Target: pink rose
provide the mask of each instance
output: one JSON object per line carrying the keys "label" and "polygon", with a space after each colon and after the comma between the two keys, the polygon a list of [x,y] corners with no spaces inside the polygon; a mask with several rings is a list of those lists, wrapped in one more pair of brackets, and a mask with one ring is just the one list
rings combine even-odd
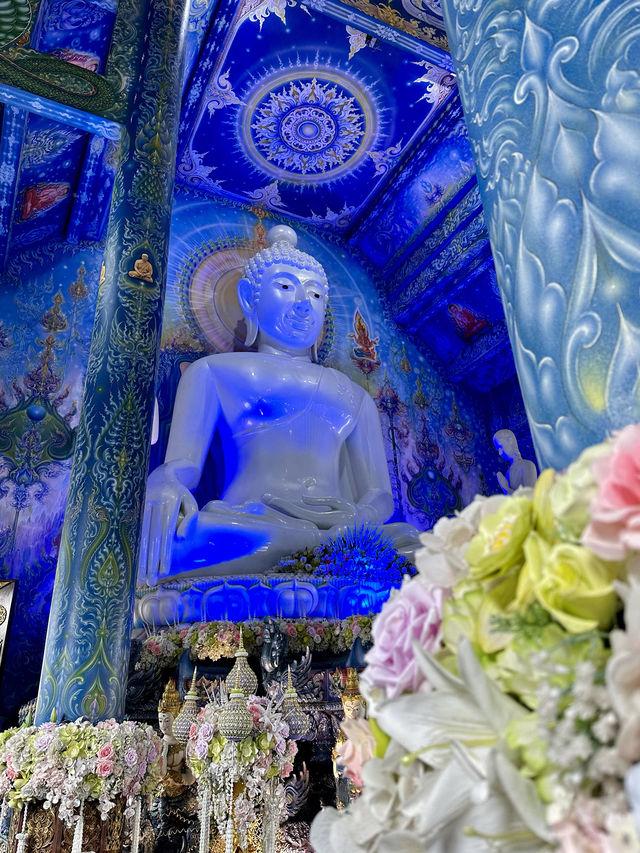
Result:
{"label": "pink rose", "polygon": [[609,453],[594,460],[591,469],[599,485],[596,495],[591,504],[591,519],[582,536],[582,543],[600,557],[607,560],[623,560],[631,550],[640,551],[640,425],[630,425],[616,434]]}
{"label": "pink rose", "polygon": [[112,743],[107,743],[101,747],[98,753],[98,760],[109,760],[113,758],[114,753],[114,749]]}
{"label": "pink rose", "polygon": [[280,772],[280,777],[285,780],[293,771],[293,764],[287,761],[283,766]]}
{"label": "pink rose", "polygon": [[294,625],[290,623],[286,626],[286,632],[289,636],[294,637],[295,637],[297,633],[295,625]]}
{"label": "pink rose", "polygon": [[434,653],[440,648],[441,636],[442,608],[448,591],[435,587],[429,588],[418,576],[404,582],[403,586],[390,597],[374,620],[372,630],[373,647],[366,655],[367,666],[361,677],[370,684],[384,689],[388,698],[393,698],[405,691],[416,691],[426,680],[416,663],[412,643],[416,639],[427,652]]}
{"label": "pink rose", "polygon": [[97,775],[104,778],[108,776],[112,773],[113,769],[113,762],[109,760],[99,760],[96,771]]}
{"label": "pink rose", "polygon": [[198,732],[198,726],[194,723],[192,723],[190,727],[189,733],[189,737],[191,738],[195,738],[197,736]]}
{"label": "pink rose", "polygon": [[199,739],[195,745],[194,751],[197,758],[201,760],[205,758],[207,754],[208,750],[208,746],[206,741]]}
{"label": "pink rose", "polygon": [[348,739],[339,745],[337,754],[340,763],[344,765],[348,777],[357,787],[362,787],[362,765],[374,756],[375,740],[367,721],[363,719],[351,719],[347,718],[341,722],[341,726]]}

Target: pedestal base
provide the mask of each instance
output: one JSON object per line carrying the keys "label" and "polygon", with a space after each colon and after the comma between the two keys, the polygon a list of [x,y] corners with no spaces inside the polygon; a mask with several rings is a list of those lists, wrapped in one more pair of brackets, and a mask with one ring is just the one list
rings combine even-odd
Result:
{"label": "pedestal base", "polygon": [[[27,813],[26,829],[28,836],[24,853],[71,853],[74,831],[74,827],[68,827],[58,816],[58,809],[45,809],[39,804],[30,804]],[[95,801],[87,801],[84,807],[84,827],[82,849],[96,853],[121,853],[124,840],[124,810],[122,802],[118,801],[106,820],[102,820]],[[15,835],[22,830],[23,812],[14,811],[9,841],[9,853],[17,853],[18,840]]]}

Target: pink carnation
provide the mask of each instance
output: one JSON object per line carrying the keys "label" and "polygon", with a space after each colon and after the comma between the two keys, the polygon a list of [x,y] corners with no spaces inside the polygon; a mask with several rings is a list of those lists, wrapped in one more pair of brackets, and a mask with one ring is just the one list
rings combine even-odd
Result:
{"label": "pink carnation", "polygon": [[596,459],[592,464],[592,471],[599,484],[597,493],[591,504],[591,521],[583,533],[582,543],[597,555],[606,560],[623,560],[630,550],[640,551],[640,425],[631,425],[617,433],[611,447],[611,452]]}
{"label": "pink carnation", "polygon": [[428,588],[418,576],[406,582],[385,604],[373,623],[372,631],[373,647],[366,656],[367,666],[362,675],[363,679],[373,686],[384,688],[388,698],[393,698],[405,691],[416,691],[426,680],[416,662],[412,643],[416,639],[427,652],[434,653],[440,646],[443,603],[448,593],[445,589],[434,587]]}

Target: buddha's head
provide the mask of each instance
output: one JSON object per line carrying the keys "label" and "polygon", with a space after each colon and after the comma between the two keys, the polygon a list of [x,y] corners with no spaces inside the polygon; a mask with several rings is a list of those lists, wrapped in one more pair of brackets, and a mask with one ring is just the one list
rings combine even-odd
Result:
{"label": "buddha's head", "polygon": [[247,323],[246,345],[251,346],[259,335],[259,342],[295,354],[313,350],[322,331],[328,296],[328,282],[323,267],[315,258],[295,248],[297,238],[293,229],[282,225],[271,228],[267,236],[268,248],[261,250],[249,260],[238,283],[238,298]]}
{"label": "buddha's head", "polygon": [[512,431],[507,429],[497,430],[493,437],[494,445],[500,457],[505,460],[511,462],[519,455],[519,451],[516,437]]}

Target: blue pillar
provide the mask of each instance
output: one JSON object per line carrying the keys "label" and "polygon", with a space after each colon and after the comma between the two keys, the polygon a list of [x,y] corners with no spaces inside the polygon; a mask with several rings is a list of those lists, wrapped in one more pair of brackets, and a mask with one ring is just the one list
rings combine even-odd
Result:
{"label": "blue pillar", "polygon": [[584,0],[580,2],[549,2],[545,0],[443,0],[443,9],[474,156],[489,234],[520,382],[540,463],[562,469],[587,445],[599,441],[612,430],[640,419],[640,78],[637,59],[640,49],[640,19],[635,2]]}
{"label": "blue pillar", "polygon": [[147,470],[155,379],[165,285],[185,38],[189,10],[185,0],[149,0],[140,72],[141,79],[123,131],[119,166],[117,171],[79,425],[77,434],[38,698],[37,722],[48,720],[55,709],[58,721],[89,715],[99,719],[123,714],[124,708],[140,525]]}

